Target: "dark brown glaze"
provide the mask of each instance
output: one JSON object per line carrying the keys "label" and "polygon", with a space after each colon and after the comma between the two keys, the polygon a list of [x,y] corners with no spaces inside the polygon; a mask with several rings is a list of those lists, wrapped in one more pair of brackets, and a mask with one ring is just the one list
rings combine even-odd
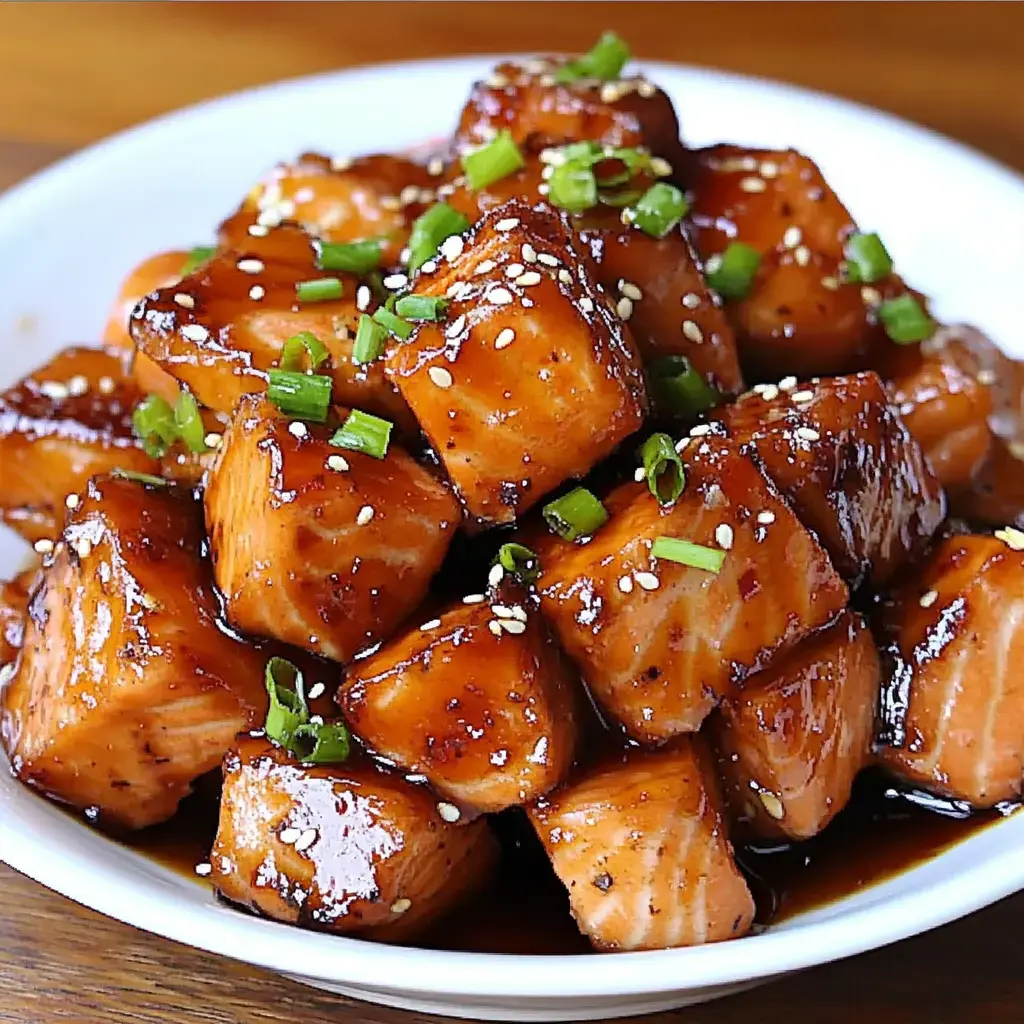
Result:
{"label": "dark brown glaze", "polygon": [[[409,343],[393,348],[387,357],[388,369],[441,459],[470,517],[482,524],[509,523],[569,477],[582,475],[641,425],[647,406],[640,360],[628,330],[594,280],[593,268],[563,216],[548,208],[512,201],[487,213],[463,242],[458,236],[438,255],[434,272],[428,264],[415,284],[417,293],[451,298],[446,314],[439,322],[422,324]],[[507,272],[515,264],[523,270],[513,279]],[[540,261],[540,254],[553,258],[554,266]]]}
{"label": "dark brown glaze", "polygon": [[253,395],[243,399],[223,439],[207,482],[204,498],[216,578],[224,597],[229,620],[247,633],[273,637],[339,661],[348,661],[356,652],[387,637],[426,594],[431,579],[440,566],[460,517],[458,506],[446,485],[394,443],[383,460],[329,445],[334,427],[288,421],[267,399]]}
{"label": "dark brown glaze", "polygon": [[200,508],[189,494],[121,479],[94,478],[74,510],[31,595],[22,653],[15,672],[0,695],[0,737],[20,780],[105,822],[137,829],[170,818],[195,779],[215,767],[237,732],[262,720],[268,703],[263,678],[265,656],[227,633],[218,617],[218,601],[206,560]]}
{"label": "dark brown glaze", "polygon": [[[407,408],[384,377],[382,363],[357,364],[352,355],[360,308],[372,311],[376,304],[370,288],[351,275],[316,269],[314,241],[297,226],[284,225],[261,236],[249,236],[246,246],[218,255],[176,285],[148,295],[132,313],[131,332],[138,349],[191,390],[204,405],[217,412],[230,414],[243,394],[266,391],[267,371],[278,364],[285,340],[301,331],[310,331],[328,348],[331,361],[319,371],[333,377],[335,402],[376,413],[414,429]],[[342,281],[344,296],[338,300],[314,302],[297,301],[297,283],[334,276]]]}
{"label": "dark brown glaze", "polygon": [[561,788],[529,808],[530,817],[550,857],[553,868],[569,892],[572,913],[581,931],[601,950],[624,951],[696,945],[739,937],[747,932],[754,917],[754,900],[734,861],[721,806],[714,763],[700,737],[681,737],[656,754],[632,750],[583,771]]}
{"label": "dark brown glaze", "polygon": [[712,721],[724,791],[734,821],[740,825],[744,837],[786,837],[805,840],[819,833],[848,803],[854,779],[869,760],[881,682],[879,659],[870,631],[862,617],[848,610],[833,626],[809,638],[764,671],[750,678],[742,692],[726,698]]}
{"label": "dark brown glaze", "polygon": [[496,850],[486,820],[449,825],[430,791],[384,771],[365,760],[336,765],[303,765],[260,734],[242,736],[224,759],[224,782],[218,831],[211,856],[213,885],[226,898],[282,922],[338,933],[363,932],[380,939],[408,938],[481,884],[493,866]]}
{"label": "dark brown glaze", "polygon": [[904,293],[907,289],[895,274],[869,286],[843,282],[840,271],[844,242],[857,226],[811,160],[794,151],[751,150],[725,144],[696,152],[691,189],[694,199],[692,215],[698,252],[706,264],[735,240],[755,248],[763,261],[746,297],[725,304],[737,334],[741,363],[748,380],[766,382],[791,374],[801,377],[849,372],[870,366],[872,351],[889,344],[874,312],[881,301]]}
{"label": "dark brown glaze", "polygon": [[[692,438],[683,452],[687,481],[683,494],[674,505],[661,506],[643,482],[623,485],[604,500],[610,519],[587,543],[569,543],[549,535],[535,540],[542,568],[538,582],[542,611],[603,708],[637,740],[655,744],[680,733],[696,731],[717,702],[743,680],[810,633],[830,622],[845,606],[849,593],[824,551],[750,459],[724,438],[707,435]],[[678,537],[704,546],[729,548],[718,575],[651,556],[651,545],[658,536]]]}
{"label": "dark brown glaze", "polygon": [[473,149],[489,141],[499,130],[508,129],[517,144],[532,151],[573,141],[595,141],[622,147],[643,146],[655,154],[682,165],[682,148],[678,121],[670,99],[663,91],[640,76],[603,83],[590,78],[564,85],[555,82],[554,76],[561,59],[533,60],[524,65],[500,63],[487,80],[476,83],[461,114],[453,145],[458,153]]}
{"label": "dark brown glaze", "polygon": [[56,537],[63,519],[67,495],[78,495],[91,475],[119,469],[159,474],[159,464],[144,453],[132,432],[131,414],[141,395],[125,373],[122,354],[115,350],[74,347],[63,350],[54,359],[0,395],[0,516],[30,542]]}
{"label": "dark brown glaze", "polygon": [[950,491],[949,500],[951,513],[979,526],[998,527],[1010,525],[1024,530],[1024,443],[994,437],[986,460],[968,486]]}
{"label": "dark brown glaze", "polygon": [[427,168],[402,156],[376,154],[353,159],[328,157],[317,153],[303,153],[294,162],[281,163],[250,191],[236,214],[220,225],[219,242],[229,250],[247,249],[251,237],[249,229],[254,225],[273,228],[286,221],[298,223],[307,233],[332,242],[347,242],[371,238],[385,239],[382,255],[384,267],[397,266],[402,249],[407,245],[412,222],[434,201],[438,179]]}
{"label": "dark brown glaze", "polygon": [[1024,662],[1024,533],[1010,529],[993,536],[961,535],[943,539],[917,577],[897,591],[881,610],[881,631],[887,661],[877,759],[885,768],[911,784],[983,809],[1020,796],[1024,761],[1024,679],[1019,668]]}
{"label": "dark brown glaze", "polygon": [[0,673],[13,671],[12,665],[23,645],[24,634],[29,594],[37,574],[37,569],[33,567],[20,573],[11,580],[3,582],[0,586]]}
{"label": "dark brown glaze", "polygon": [[375,655],[352,665],[338,699],[348,723],[374,751],[406,770],[423,776],[437,792],[465,807],[491,813],[541,797],[564,778],[572,762],[577,738],[575,675],[547,634],[539,613],[521,591],[508,586],[486,600],[475,594],[394,640]]}
{"label": "dark brown glaze", "polygon": [[883,384],[873,372],[799,383],[791,378],[782,385],[763,385],[722,411],[721,418],[733,438],[752,449],[768,475],[791,502],[803,523],[816,533],[838,569],[854,588],[867,581],[880,586],[920,555],[945,516],[944,494],[921,450],[890,407]]}

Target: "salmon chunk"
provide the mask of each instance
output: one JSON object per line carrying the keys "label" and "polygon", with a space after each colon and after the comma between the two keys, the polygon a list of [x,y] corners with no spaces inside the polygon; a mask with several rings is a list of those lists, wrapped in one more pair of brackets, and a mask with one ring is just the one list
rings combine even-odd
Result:
{"label": "salmon chunk", "polygon": [[218,620],[218,600],[203,552],[205,542],[199,508],[189,493],[128,480],[94,477],[77,508],[70,512],[66,527],[31,596],[21,657],[0,698],[0,735],[16,775],[26,783],[104,823],[137,829],[169,819],[196,779],[217,766],[237,732],[263,721],[267,704],[264,677],[265,655],[232,637]]}
{"label": "salmon chunk", "polygon": [[432,273],[428,264],[415,285],[417,293],[450,300],[442,320],[422,324],[408,343],[393,348],[387,356],[388,369],[437,452],[470,517],[480,524],[509,523],[567,478],[584,474],[641,425],[647,407],[640,361],[628,329],[593,279],[592,266],[569,229],[566,219],[549,208],[530,209],[525,203],[509,202],[485,216],[465,241],[459,235],[447,241]]}
{"label": "salmon chunk", "polygon": [[881,683],[879,660],[870,631],[861,616],[847,611],[833,626],[809,638],[764,671],[750,678],[743,692],[727,698],[713,721],[725,794],[733,816],[750,836],[804,839],[817,835],[848,802],[854,778],[868,762]]}
{"label": "salmon chunk", "polygon": [[723,411],[722,417],[731,437],[752,448],[766,472],[793,505],[802,522],[816,533],[839,570],[854,588],[867,580],[880,586],[920,554],[945,516],[943,492],[920,448],[889,406],[883,384],[873,372],[796,384],[795,380],[763,386]]}
{"label": "salmon chunk", "polygon": [[29,595],[38,571],[33,567],[0,584],[0,674],[13,674],[13,663],[22,647]]}
{"label": "salmon chunk", "polygon": [[659,752],[631,752],[589,768],[528,811],[555,871],[568,890],[572,912],[579,928],[600,951],[625,951],[690,946],[740,937],[749,930],[755,906],[746,882],[736,866],[721,810],[714,766],[699,737],[683,737]]}
{"label": "salmon chunk", "polygon": [[994,436],[988,457],[968,486],[952,490],[949,495],[951,514],[961,517],[970,523],[985,527],[1000,527],[1008,524],[1024,530],[1024,441],[1009,441]]}
{"label": "salmon chunk", "polygon": [[571,764],[576,740],[575,677],[546,632],[540,616],[519,592],[509,587],[498,597],[455,604],[440,616],[398,637],[375,655],[352,665],[338,699],[351,728],[375,751],[402,768],[425,777],[438,793],[468,808],[491,812],[537,799],[564,778]]}
{"label": "salmon chunk", "polygon": [[694,198],[692,216],[699,255],[710,267],[734,241],[753,248],[762,259],[747,293],[725,304],[736,330],[743,372],[750,381],[769,382],[791,374],[801,377],[852,372],[871,364],[870,354],[878,347],[890,344],[877,318],[878,304],[907,292],[895,273],[867,285],[844,280],[841,267],[846,239],[857,227],[812,160],[794,151],[750,150],[722,144],[697,152],[690,188]]}
{"label": "salmon chunk", "polygon": [[338,661],[347,661],[358,651],[386,637],[423,598],[433,575],[440,566],[459,520],[458,506],[445,484],[393,443],[383,459],[329,445],[333,427],[290,422],[265,398],[253,395],[243,399],[222,441],[208,479],[204,501],[216,575],[230,621],[245,632],[276,638]]}
{"label": "salmon chunk", "polygon": [[[267,371],[278,364],[286,339],[308,330],[327,347],[331,360],[318,371],[333,377],[335,402],[362,408],[411,426],[407,409],[385,378],[380,361],[362,365],[354,361],[353,350],[360,308],[372,310],[375,305],[370,288],[352,275],[317,269],[316,242],[296,227],[285,225],[262,236],[251,237],[245,247],[220,253],[176,285],[151,294],[137,306],[132,316],[131,331],[138,350],[191,389],[201,403],[216,412],[231,414],[243,394],[267,390]],[[341,282],[342,298],[319,301],[300,300],[298,285],[331,277]]]}
{"label": "salmon chunk", "polygon": [[308,233],[333,243],[382,238],[382,266],[398,266],[400,251],[407,245],[412,222],[434,201],[438,180],[423,166],[401,156],[378,154],[350,159],[305,152],[292,162],[279,164],[248,195],[237,213],[220,227],[220,244],[229,249],[247,249],[252,225],[273,229],[285,221],[298,223]]}
{"label": "salmon chunk", "polygon": [[[549,535],[536,541],[541,568],[537,584],[544,614],[600,704],[635,740],[656,744],[681,733],[696,731],[714,706],[748,676],[766,667],[775,657],[833,619],[847,603],[848,591],[823,550],[749,458],[722,437],[707,434],[693,438],[683,452],[687,481],[681,497],[672,505],[661,506],[644,484],[630,483],[615,490],[604,502],[610,518],[587,543],[571,543]],[[664,535],[725,552],[718,574],[653,556],[652,543]]]}
{"label": "salmon chunk", "polygon": [[886,640],[887,680],[883,687],[882,716],[878,761],[903,781],[983,809],[1021,795],[1024,754],[1024,535],[1010,528],[991,536],[955,535],[940,543],[918,577],[898,591],[883,609],[882,624]]}
{"label": "salmon chunk", "polygon": [[299,765],[288,753],[259,734],[241,736],[223,761],[224,781],[219,826],[211,857],[213,886],[223,896],[276,920],[335,933],[366,932],[375,938],[397,940],[430,923],[484,881],[495,863],[496,845],[485,820],[451,825],[429,790],[385,772],[364,760],[336,765]]}
{"label": "salmon chunk", "polygon": [[131,414],[141,395],[126,376],[122,356],[116,350],[76,347],[63,350],[51,361],[0,395],[0,513],[8,524],[32,542],[54,538],[59,531],[68,495],[80,492],[91,475],[118,469],[159,474],[159,463],[147,456],[132,431]]}

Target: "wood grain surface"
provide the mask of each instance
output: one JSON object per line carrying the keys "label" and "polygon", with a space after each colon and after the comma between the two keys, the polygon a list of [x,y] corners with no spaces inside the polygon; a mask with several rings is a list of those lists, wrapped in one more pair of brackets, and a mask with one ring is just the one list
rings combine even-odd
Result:
{"label": "wood grain surface", "polygon": [[[772,77],[844,95],[898,113],[972,144],[1024,170],[1024,3],[748,4],[551,3],[372,4],[238,3],[0,4],[0,187],[105,134],[183,104],[269,80],[360,63],[461,53],[586,48],[600,26],[615,27],[644,57],[694,62]],[[4,1024],[221,1024],[402,1022],[433,1019],[333,998],[232,962],[197,952],[101,918],[0,866],[0,1021]],[[651,1020],[725,1024],[749,1022],[924,1024],[984,1021],[997,1024],[1024,1021],[1023,894],[928,935],[850,960],[811,971],[724,1001]]]}

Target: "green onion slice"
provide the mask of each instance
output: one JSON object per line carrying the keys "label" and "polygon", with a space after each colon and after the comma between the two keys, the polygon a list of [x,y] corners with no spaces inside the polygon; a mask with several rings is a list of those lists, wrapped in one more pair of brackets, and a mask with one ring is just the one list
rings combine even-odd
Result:
{"label": "green onion slice", "polygon": [[268,737],[283,746],[289,747],[296,730],[309,720],[309,710],[306,700],[302,673],[292,662],[280,657],[273,657],[267,663],[265,673],[265,684],[270,699],[265,728]]}
{"label": "green onion slice", "polygon": [[461,233],[470,227],[470,223],[466,217],[445,203],[439,202],[423,213],[413,224],[410,239],[410,252],[409,271],[413,272],[434,255],[441,243],[450,236]]}
{"label": "green onion slice", "polygon": [[651,492],[663,506],[671,504],[679,498],[685,486],[685,473],[682,461],[670,436],[663,433],[654,433],[644,444],[642,450],[642,461],[648,486]]}
{"label": "green onion slice", "polygon": [[409,339],[413,332],[414,328],[413,324],[397,315],[385,307],[380,307],[373,313],[372,319],[389,333],[404,341]]}
{"label": "green onion slice", "polygon": [[303,331],[287,339],[284,344],[279,362],[281,370],[298,371],[303,369],[303,351],[308,357],[310,371],[314,371],[330,358],[329,350],[315,335],[308,331]]}
{"label": "green onion slice", "polygon": [[844,247],[844,253],[846,257],[845,278],[851,282],[873,283],[888,276],[893,271],[893,261],[877,233],[855,233],[848,238]]}
{"label": "green onion slice", "polygon": [[297,299],[301,302],[319,302],[340,299],[343,294],[343,283],[337,278],[326,277],[318,279],[299,282],[295,287]]}
{"label": "green onion slice", "polygon": [[609,518],[606,509],[598,498],[586,488],[579,487],[544,506],[542,514],[550,530],[569,542],[579,538],[592,536]]}
{"label": "green onion slice", "polygon": [[159,458],[166,454],[167,450],[178,438],[178,430],[175,420],[174,410],[168,402],[159,396],[150,394],[134,408],[132,419],[134,434],[142,441],[143,449],[152,458]]}
{"label": "green onion slice", "polygon": [[322,423],[326,421],[332,392],[332,377],[278,369],[270,369],[268,377],[268,397],[279,410],[290,418]]}
{"label": "green onion slice", "polygon": [[614,80],[619,77],[623,68],[630,58],[630,51],[626,43],[613,32],[605,31],[595,45],[589,52],[559,68],[556,74],[556,80],[562,84],[567,84],[583,78],[594,78],[604,81]]}
{"label": "green onion slice", "polygon": [[173,414],[178,436],[192,452],[199,454],[206,452],[208,448],[205,442],[206,431],[196,399],[188,391],[182,391],[174,406]]}
{"label": "green onion slice", "polygon": [[216,254],[217,250],[215,246],[198,246],[191,249],[181,269],[181,274],[183,277],[190,274],[199,267],[207,262]]}
{"label": "green onion slice", "polygon": [[314,246],[316,253],[316,265],[318,269],[348,272],[363,276],[377,269],[381,263],[384,239],[373,238],[345,243],[315,241]]}
{"label": "green onion slice", "polygon": [[112,470],[110,475],[117,479],[122,479],[141,483],[145,485],[153,486],[168,487],[169,481],[161,477],[150,474],[128,470],[117,467]]}
{"label": "green onion slice", "polygon": [[685,196],[678,188],[665,182],[657,182],[642,195],[632,210],[632,223],[649,235],[656,238],[662,238],[678,223],[688,210],[689,204]]}
{"label": "green onion slice", "polygon": [[350,752],[350,737],[346,726],[342,722],[319,723],[306,722],[298,726],[293,733],[289,748],[300,761],[306,763],[338,763],[347,760]]}
{"label": "green onion slice", "polygon": [[435,321],[442,318],[448,305],[447,299],[441,297],[411,294],[400,297],[395,304],[395,312],[400,316],[413,321]]}
{"label": "green onion slice", "polygon": [[505,570],[525,583],[533,582],[537,577],[540,567],[538,555],[525,545],[513,542],[504,543],[499,549],[496,563],[501,565]]}
{"label": "green onion slice", "polygon": [[717,291],[724,299],[739,299],[745,296],[756,275],[761,259],[760,254],[751,246],[738,242],[732,242],[718,258],[713,257],[708,261],[705,272],[708,285]]}
{"label": "green onion slice", "polygon": [[369,315],[364,313],[360,315],[353,348],[353,358],[356,363],[364,364],[371,363],[381,356],[385,348],[388,335],[387,329],[382,325],[378,323]]}
{"label": "green onion slice", "polygon": [[685,356],[673,355],[653,361],[648,368],[648,375],[658,412],[665,416],[691,419],[720,403],[722,397],[691,364]]}
{"label": "green onion slice", "polygon": [[463,155],[461,161],[470,188],[476,190],[484,188],[508,176],[524,166],[525,161],[509,130],[503,128],[491,141],[479,148]]}
{"label": "green onion slice", "polygon": [[652,554],[655,558],[662,559],[717,574],[724,563],[726,551],[701,545],[682,539],[660,536],[653,543]]}
{"label": "green onion slice", "polygon": [[352,410],[346,420],[330,439],[328,443],[333,446],[367,454],[378,459],[384,459],[388,450],[393,424],[389,421],[358,410]]}
{"label": "green onion slice", "polygon": [[877,313],[888,337],[897,344],[911,344],[925,340],[933,334],[936,328],[936,324],[917,300],[911,294],[905,294],[896,298],[885,301],[878,307]]}
{"label": "green onion slice", "polygon": [[550,191],[548,197],[553,204],[571,212],[582,212],[597,205],[598,199],[597,183],[591,166],[580,161],[570,160],[554,167],[548,182]]}

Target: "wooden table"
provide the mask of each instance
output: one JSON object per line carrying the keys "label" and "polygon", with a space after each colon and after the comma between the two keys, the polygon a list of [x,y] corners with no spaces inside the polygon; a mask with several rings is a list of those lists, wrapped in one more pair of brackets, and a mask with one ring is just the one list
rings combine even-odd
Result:
{"label": "wooden table", "polygon": [[[510,4],[161,4],[0,4],[0,188],[83,144],[177,105],[276,78],[378,60],[501,50],[586,49],[600,25],[616,28],[645,57],[702,63],[772,77],[842,94],[898,113],[968,142],[1024,170],[1024,124],[1020,99],[1024,84],[1024,4],[592,4]],[[336,999],[225,960],[199,953],[103,919],[0,867],[0,1023],[29,1024],[136,1022],[151,1024],[224,1024],[413,1021],[416,1016]],[[956,924],[897,946],[806,973],[710,1006],[660,1018],[722,1024],[752,1020],[861,1024],[866,1018],[912,1024],[985,1020],[990,1024],[1024,1020],[1023,894]]]}

